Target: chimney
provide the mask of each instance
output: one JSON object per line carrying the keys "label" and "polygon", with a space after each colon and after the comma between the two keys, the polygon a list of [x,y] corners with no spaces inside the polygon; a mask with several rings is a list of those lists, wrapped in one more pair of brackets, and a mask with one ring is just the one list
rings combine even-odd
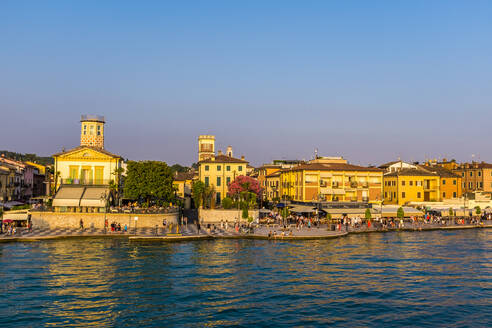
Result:
{"label": "chimney", "polygon": [[241,160],[244,160],[246,158],[243,156],[241,156]]}
{"label": "chimney", "polygon": [[223,154],[221,150],[218,150],[218,156],[224,155]]}

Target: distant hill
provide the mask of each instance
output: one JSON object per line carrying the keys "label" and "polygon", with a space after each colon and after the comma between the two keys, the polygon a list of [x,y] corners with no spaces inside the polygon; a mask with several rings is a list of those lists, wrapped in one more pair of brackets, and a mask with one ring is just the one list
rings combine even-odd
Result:
{"label": "distant hill", "polygon": [[37,163],[43,165],[51,165],[55,162],[54,161],[52,157],[40,157],[35,154],[23,154],[9,151],[5,150],[0,150],[0,155],[4,155],[6,159],[7,158],[20,161],[29,161]]}

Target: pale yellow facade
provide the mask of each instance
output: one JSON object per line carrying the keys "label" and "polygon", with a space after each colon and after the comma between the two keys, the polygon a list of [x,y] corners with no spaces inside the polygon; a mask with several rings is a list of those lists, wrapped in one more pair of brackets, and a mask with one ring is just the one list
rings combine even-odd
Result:
{"label": "pale yellow facade", "polygon": [[113,155],[101,150],[83,146],[64,153],[54,155],[55,160],[54,169],[58,187],[63,184],[96,185],[109,185],[111,181],[118,184],[118,175],[114,172],[121,167],[121,157]]}
{"label": "pale yellow facade", "polygon": [[203,182],[206,185],[212,187],[215,192],[215,203],[220,204],[223,198],[227,197],[228,189],[228,184],[233,181],[237,176],[246,175],[246,169],[248,162],[244,160],[234,158],[223,155],[209,158],[203,161],[199,162],[199,180]]}

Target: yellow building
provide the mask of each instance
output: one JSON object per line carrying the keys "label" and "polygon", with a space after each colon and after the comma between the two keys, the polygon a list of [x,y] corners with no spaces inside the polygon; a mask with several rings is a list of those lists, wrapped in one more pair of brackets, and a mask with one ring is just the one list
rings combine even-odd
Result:
{"label": "yellow building", "polygon": [[261,188],[262,188],[262,198],[265,199],[271,200],[272,199],[269,195],[267,191],[267,176],[271,175],[272,174],[281,170],[281,165],[269,164],[265,164],[260,167],[257,169],[258,174],[257,178]]}
{"label": "yellow building", "polygon": [[191,196],[194,173],[192,172],[184,172],[178,173],[177,171],[174,177],[173,184],[174,188],[175,187],[177,195],[182,198],[184,198],[187,196]]}
{"label": "yellow building", "polygon": [[292,200],[306,202],[322,201],[335,202],[361,202],[378,204],[381,202],[383,171],[376,168],[352,165],[339,158],[324,158],[281,171],[280,182],[280,197],[284,200]]}
{"label": "yellow building", "polygon": [[239,159],[220,154],[204,160],[199,162],[199,179],[207,185],[212,187],[215,191],[215,203],[219,205],[224,197],[227,197],[228,189],[228,184],[233,181],[237,176],[246,175],[246,167],[248,163],[243,157]]}
{"label": "yellow building", "polygon": [[276,171],[266,176],[265,175],[264,188],[264,194],[266,199],[270,201],[272,201],[275,199],[280,199],[280,183],[281,171]]}
{"label": "yellow building", "polygon": [[431,202],[440,201],[440,176],[436,173],[421,169],[403,169],[403,170],[389,173],[384,176],[384,204],[394,204],[403,205],[410,202]]}
{"label": "yellow building", "polygon": [[122,166],[122,157],[111,153],[104,149],[104,117],[83,115],[81,121],[81,145],[75,148],[59,153],[53,155],[54,159],[55,184],[57,191],[53,202],[53,206],[58,207],[68,208],[73,210],[82,208],[95,207],[104,207],[103,197],[108,195],[110,183],[119,184],[120,170]]}

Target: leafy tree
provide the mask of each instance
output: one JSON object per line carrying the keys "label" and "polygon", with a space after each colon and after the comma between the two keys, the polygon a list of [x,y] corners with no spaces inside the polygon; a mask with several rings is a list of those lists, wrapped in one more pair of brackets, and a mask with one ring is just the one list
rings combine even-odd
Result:
{"label": "leafy tree", "polygon": [[327,220],[330,221],[331,221],[332,217],[331,213],[328,212],[326,216]]}
{"label": "leafy tree", "polygon": [[224,209],[231,209],[233,206],[233,200],[229,197],[225,197],[222,201],[222,205]]}
{"label": "leafy tree", "polygon": [[191,169],[189,167],[183,166],[179,164],[175,164],[171,166],[172,173],[175,174],[176,172],[179,173],[187,172]]}
{"label": "leafy tree", "polygon": [[247,219],[249,216],[248,210],[248,206],[243,205],[242,212],[242,217],[243,219]]}
{"label": "leafy tree", "polygon": [[258,196],[261,192],[261,188],[258,180],[251,177],[242,175],[235,178],[235,180],[230,183],[228,187],[229,188],[228,195],[236,198],[240,196],[245,192],[251,192]]}
{"label": "leafy tree", "polygon": [[397,211],[397,217],[400,218],[404,218],[404,211],[402,207],[399,207]]}
{"label": "leafy tree", "polygon": [[453,208],[449,208],[449,215],[450,217],[454,216],[454,213]]}
{"label": "leafy tree", "polygon": [[148,207],[152,201],[157,204],[174,201],[175,195],[174,196],[173,177],[170,167],[165,162],[153,161],[129,161],[127,164],[127,176],[125,180],[124,193],[125,197],[130,199],[137,200],[140,202],[145,201]]}
{"label": "leafy tree", "polygon": [[476,215],[480,215],[481,214],[481,210],[480,206],[476,206],[475,209]]}
{"label": "leafy tree", "polygon": [[196,208],[200,208],[202,205],[203,198],[205,191],[206,187],[204,182],[200,181],[194,181],[192,185],[192,195]]}
{"label": "leafy tree", "polygon": [[367,220],[371,220],[372,216],[371,212],[369,208],[367,208],[365,212],[365,219]]}

